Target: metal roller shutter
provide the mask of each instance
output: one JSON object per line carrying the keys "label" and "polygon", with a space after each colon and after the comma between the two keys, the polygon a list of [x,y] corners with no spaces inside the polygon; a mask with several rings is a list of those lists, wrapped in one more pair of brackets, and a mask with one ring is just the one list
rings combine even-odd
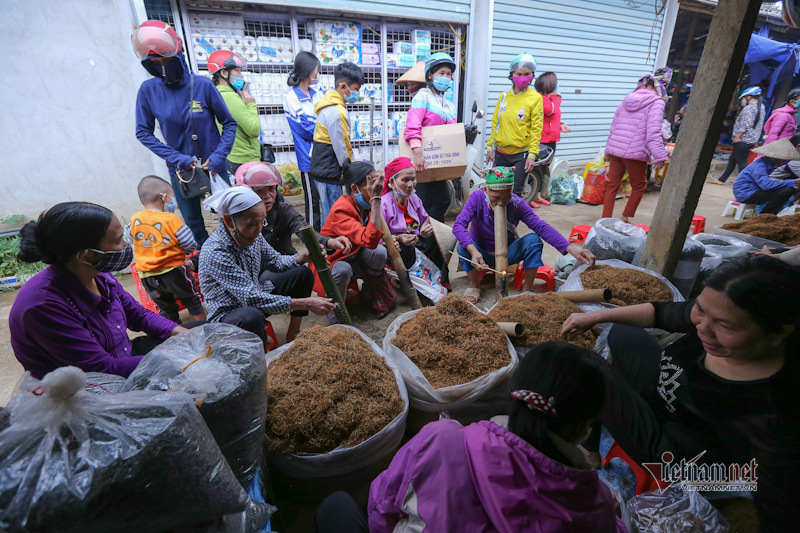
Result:
{"label": "metal roller shutter", "polygon": [[550,70],[557,74],[562,95],[562,119],[573,131],[563,135],[557,149],[557,157],[566,157],[573,165],[589,161],[606,142],[614,112],[624,96],[632,90],[640,77],[653,69],[661,29],[662,15],[656,16],[653,3],[637,2],[638,8],[627,7],[635,2],[620,0],[573,0],[566,2],[555,0],[531,0],[523,2],[504,0],[495,0],[490,63],[489,101],[490,113],[487,118],[487,139],[491,124],[490,119],[500,93],[510,88],[507,69],[511,59],[520,52],[527,51],[537,59],[537,75]]}

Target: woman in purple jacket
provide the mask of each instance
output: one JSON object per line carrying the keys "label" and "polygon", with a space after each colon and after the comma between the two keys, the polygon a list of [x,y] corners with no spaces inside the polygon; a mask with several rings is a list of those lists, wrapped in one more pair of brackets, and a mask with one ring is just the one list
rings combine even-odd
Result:
{"label": "woman in purple jacket", "polygon": [[[626,527],[616,514],[614,497],[597,472],[586,463],[577,444],[587,436],[590,425],[597,416],[604,397],[603,360],[595,353],[578,346],[549,341],[534,348],[522,359],[512,379],[510,416],[500,416],[464,427],[454,420],[442,420],[428,424],[397,453],[387,470],[377,477],[370,487],[368,529],[371,533],[450,532],[494,531],[502,533],[571,531],[624,532]],[[366,521],[355,512],[342,517],[343,496],[335,495],[323,504],[317,514],[318,532],[341,531],[366,531]]]}
{"label": "woman in purple jacket", "polygon": [[398,157],[390,162],[385,168],[385,179],[381,199],[381,211],[385,221],[400,248],[400,253],[406,268],[410,268],[416,260],[416,249],[418,249],[430,259],[442,272],[442,283],[449,289],[448,269],[433,233],[433,226],[420,198],[415,192],[416,180],[416,173],[413,162],[407,157]]}
{"label": "woman in purple jacket", "polygon": [[664,116],[665,104],[668,99],[666,88],[670,81],[672,74],[671,69],[661,69],[655,73],[644,76],[638,82],[637,89],[626,96],[615,113],[605,151],[606,158],[610,163],[607,186],[604,200],[603,217],[608,218],[613,215],[614,204],[619,186],[626,170],[629,176],[632,188],[632,192],[621,217],[625,223],[633,217],[647,187],[647,167],[651,160],[655,169],[660,169],[668,159],[665,149],[661,129]]}
{"label": "woman in purple jacket", "polygon": [[790,138],[796,133],[797,129],[796,116],[798,104],[800,103],[800,88],[795,88],[789,91],[786,104],[782,107],[774,110],[764,125],[765,145],[783,138]]}
{"label": "woman in purple jacket", "polygon": [[[187,330],[181,326],[144,308],[124,290],[112,273],[128,267],[134,259],[131,245],[124,242],[122,225],[109,209],[88,202],[67,202],[58,204],[41,214],[37,222],[31,222],[22,228],[19,259],[26,262],[45,261],[49,266],[37,274],[20,289],[9,315],[11,344],[17,359],[37,379],[62,366],[75,366],[87,372],[100,372],[128,376],[137,366],[143,355],[167,338]],[[127,337],[127,329],[144,332],[149,335],[131,340]]]}

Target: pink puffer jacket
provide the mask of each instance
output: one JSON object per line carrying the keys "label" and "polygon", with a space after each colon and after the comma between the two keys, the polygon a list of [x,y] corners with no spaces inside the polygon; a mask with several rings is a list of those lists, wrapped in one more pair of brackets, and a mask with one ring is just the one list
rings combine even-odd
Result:
{"label": "pink puffer jacket", "polygon": [[628,159],[658,162],[668,160],[664,147],[664,143],[661,130],[665,107],[665,102],[656,92],[646,89],[639,89],[626,95],[615,113],[606,147],[606,154]]}
{"label": "pink puffer jacket", "polygon": [[791,138],[795,133],[797,128],[795,115],[797,111],[792,107],[788,105],[774,110],[764,126],[764,133],[766,137],[764,144],[768,144],[783,138]]}

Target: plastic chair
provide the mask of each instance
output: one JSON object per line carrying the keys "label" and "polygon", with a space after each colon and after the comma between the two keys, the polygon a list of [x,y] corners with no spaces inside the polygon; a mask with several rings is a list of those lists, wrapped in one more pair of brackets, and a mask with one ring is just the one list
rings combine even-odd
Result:
{"label": "plastic chair", "polygon": [[591,230],[591,226],[587,225],[576,225],[571,229],[569,238],[569,242],[574,243],[584,244],[587,236],[590,230]]}
{"label": "plastic chair", "polygon": [[[554,268],[548,265],[544,265],[537,268],[536,279],[543,279],[546,283],[548,292],[553,292],[555,288],[555,277]],[[514,281],[513,286],[518,291],[522,289],[524,278],[524,266],[521,261],[518,265],[514,275]]]}
{"label": "plastic chair", "polygon": [[646,234],[649,233],[649,225],[641,224],[636,224],[635,226],[640,228],[644,230]]}
{"label": "plastic chair", "polygon": [[271,351],[279,347],[279,343],[273,327],[269,320],[265,320],[264,328],[268,339],[269,343],[267,347],[267,351]]}
{"label": "plastic chair", "polygon": [[723,211],[721,216],[728,216],[729,212],[733,210],[735,220],[743,220],[746,216],[747,212],[755,211],[755,204],[747,204],[739,202],[733,201],[729,201]]}
{"label": "plastic chair", "polygon": [[629,466],[634,474],[637,482],[636,495],[646,492],[658,489],[661,487],[652,475],[638,464],[624,452],[624,451],[615,441],[602,461],[603,467],[606,467],[611,460],[616,457],[624,461]]}
{"label": "plastic chair", "polygon": [[697,215],[694,215],[692,218],[691,228],[694,234],[696,234],[704,232],[705,228],[706,217]]}

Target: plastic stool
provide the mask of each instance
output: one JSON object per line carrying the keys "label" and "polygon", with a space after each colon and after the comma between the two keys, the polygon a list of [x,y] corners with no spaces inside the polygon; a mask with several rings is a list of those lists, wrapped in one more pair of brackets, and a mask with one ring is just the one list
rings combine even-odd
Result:
{"label": "plastic stool", "polygon": [[755,204],[747,204],[739,202],[733,201],[729,201],[723,211],[721,216],[726,217],[731,210],[735,211],[734,212],[734,218],[737,220],[743,220],[745,217],[747,212],[751,211],[755,211]]}
{"label": "plastic stool", "polygon": [[592,227],[588,225],[577,225],[572,227],[569,238],[569,242],[573,243],[577,243],[584,244],[588,234]]}
{"label": "plastic stool", "polygon": [[603,467],[606,467],[612,458],[618,458],[624,461],[631,469],[635,476],[637,482],[636,495],[646,492],[658,489],[660,488],[659,484],[649,472],[640,466],[624,452],[624,451],[615,441],[602,461]]}
{"label": "plastic stool", "polygon": [[269,320],[265,320],[265,324],[264,327],[269,343],[267,347],[267,352],[278,348],[279,344],[278,340],[271,323]]}
{"label": "plastic stool", "polygon": [[646,234],[649,233],[649,225],[641,224],[636,224],[635,226],[640,228],[644,230]]}
{"label": "plastic stool", "polygon": [[693,234],[696,234],[704,232],[705,228],[706,217],[697,215],[694,215],[692,218],[691,229],[692,227]]}
{"label": "plastic stool", "polygon": [[[535,279],[541,279],[546,281],[548,292],[553,292],[555,288],[555,279],[554,268],[548,265],[545,265],[538,267]],[[524,266],[522,262],[520,262],[517,267],[514,276],[514,281],[513,285],[516,291],[520,291],[522,288],[524,280]]]}

